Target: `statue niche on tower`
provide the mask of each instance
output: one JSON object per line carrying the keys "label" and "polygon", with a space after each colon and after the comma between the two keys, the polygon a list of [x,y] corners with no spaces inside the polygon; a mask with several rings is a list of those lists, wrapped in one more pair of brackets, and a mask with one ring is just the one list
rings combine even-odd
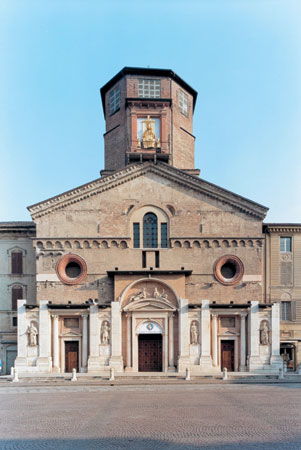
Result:
{"label": "statue niche on tower", "polygon": [[158,137],[156,140],[156,133],[155,120],[151,119],[149,115],[148,115],[146,119],[142,120],[142,139],[138,138],[137,143],[138,141],[138,148],[150,149],[155,148],[159,148],[161,147],[160,140]]}

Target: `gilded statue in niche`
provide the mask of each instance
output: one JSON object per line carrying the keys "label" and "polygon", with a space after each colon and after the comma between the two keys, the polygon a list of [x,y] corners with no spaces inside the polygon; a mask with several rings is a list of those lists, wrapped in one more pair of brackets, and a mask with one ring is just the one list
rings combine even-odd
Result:
{"label": "gilded statue in niche", "polygon": [[142,144],[143,148],[158,148],[162,145],[160,145],[160,141],[159,137],[156,141],[155,122],[148,114],[147,119],[143,120],[143,127],[142,142],[138,138],[138,142],[137,144],[140,149]]}

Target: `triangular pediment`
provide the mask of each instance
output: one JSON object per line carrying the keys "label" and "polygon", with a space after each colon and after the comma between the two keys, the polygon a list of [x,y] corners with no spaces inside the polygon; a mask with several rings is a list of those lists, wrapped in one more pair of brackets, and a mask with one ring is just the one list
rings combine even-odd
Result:
{"label": "triangular pediment", "polygon": [[240,212],[253,217],[263,220],[268,210],[268,208],[199,178],[189,174],[184,171],[162,163],[146,162],[142,164],[133,164],[128,166],[105,177],[100,178],[54,197],[28,207],[28,209],[33,219],[49,214],[58,210],[66,208],[73,204],[110,190],[125,183],[129,182],[135,178],[141,177],[153,174],[171,182],[198,193],[205,197],[222,202],[222,204],[229,205],[236,209]]}
{"label": "triangular pediment", "polygon": [[229,331],[227,331],[221,334],[225,335],[229,335],[232,336],[237,334],[237,333]]}
{"label": "triangular pediment", "polygon": [[81,336],[81,333],[76,331],[69,331],[68,332],[61,334],[65,337],[72,336]]}
{"label": "triangular pediment", "polygon": [[125,305],[124,311],[128,312],[131,311],[152,311],[156,310],[165,311],[176,311],[176,308],[169,302],[163,299],[147,298],[148,299],[143,299],[135,300],[131,302],[126,306]]}

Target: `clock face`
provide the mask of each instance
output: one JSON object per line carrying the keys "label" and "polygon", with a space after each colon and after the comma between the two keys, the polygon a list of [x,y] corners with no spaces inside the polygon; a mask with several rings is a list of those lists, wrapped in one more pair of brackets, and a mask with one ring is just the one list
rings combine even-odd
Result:
{"label": "clock face", "polygon": [[[137,118],[137,138],[141,140],[143,139],[143,136],[147,129],[147,117]],[[160,139],[160,119],[158,118],[154,118],[150,117],[151,121],[150,123],[151,125],[151,129],[155,136],[155,140]]]}

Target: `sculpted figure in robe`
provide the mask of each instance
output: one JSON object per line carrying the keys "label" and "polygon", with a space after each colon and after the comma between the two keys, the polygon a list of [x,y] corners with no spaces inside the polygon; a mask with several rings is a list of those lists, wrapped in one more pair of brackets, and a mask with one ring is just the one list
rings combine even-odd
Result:
{"label": "sculpted figure in robe", "polygon": [[109,322],[105,321],[102,326],[101,337],[101,344],[104,345],[108,345],[109,343],[110,332],[110,328],[108,323]]}
{"label": "sculpted figure in robe", "polygon": [[31,322],[27,332],[29,337],[29,345],[32,346],[37,346],[37,339],[38,331],[33,322]]}
{"label": "sculpted figure in robe", "polygon": [[195,321],[191,323],[190,336],[191,334],[191,344],[198,344],[198,335],[199,335],[198,331],[198,327]]}
{"label": "sculpted figure in robe", "polygon": [[268,325],[266,321],[264,321],[261,323],[260,334],[260,343],[263,345],[265,345],[269,344],[269,330]]}
{"label": "sculpted figure in robe", "polygon": [[156,139],[155,133],[154,130],[154,121],[148,116],[146,120],[145,120],[142,122],[146,125],[146,129],[143,134],[143,140],[142,138],[144,148],[151,148],[155,147]]}

